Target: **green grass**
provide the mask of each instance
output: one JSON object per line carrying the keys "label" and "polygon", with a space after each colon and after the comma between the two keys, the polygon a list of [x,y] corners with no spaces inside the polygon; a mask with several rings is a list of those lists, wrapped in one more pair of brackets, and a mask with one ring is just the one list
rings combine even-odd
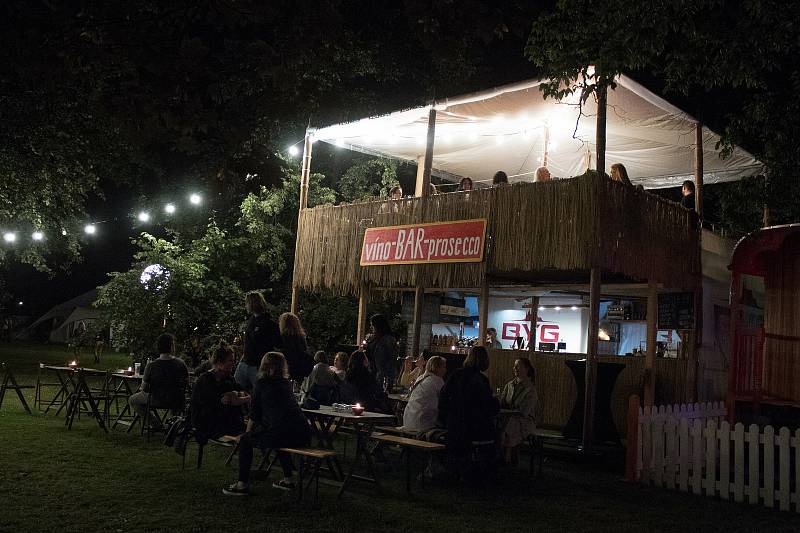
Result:
{"label": "green grass", "polygon": [[[337,502],[334,488],[322,485],[319,504],[293,502],[292,496],[272,489],[269,480],[255,476],[253,496],[241,499],[223,497],[221,487],[235,478],[235,469],[223,465],[226,450],[208,447],[202,471],[193,469],[195,446],[190,448],[186,471],[180,470],[180,457],[160,444],[158,437],[148,443],[136,434],[114,431],[105,435],[91,419],[83,418],[68,432],[61,417],[25,414],[15,396],[8,396],[0,412],[0,532],[41,531],[237,531],[459,531],[509,531],[516,532],[543,531],[797,531],[797,515],[628,484],[620,480],[621,474],[561,460],[547,461],[544,476],[531,480],[523,470],[502,472],[501,482],[484,486],[449,485],[428,487],[424,494],[416,484],[414,496],[405,495],[401,465],[394,463],[380,466],[385,482],[383,493],[361,483]],[[29,384],[35,377],[37,360],[63,364],[66,350],[13,345],[0,347],[0,360],[11,362]],[[115,360],[105,363],[114,369]]]}

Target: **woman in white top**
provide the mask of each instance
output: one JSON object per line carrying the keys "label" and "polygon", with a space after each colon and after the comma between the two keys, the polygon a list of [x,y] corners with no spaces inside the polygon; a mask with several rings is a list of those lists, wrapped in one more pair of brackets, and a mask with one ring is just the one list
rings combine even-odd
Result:
{"label": "woman in white top", "polygon": [[446,372],[446,360],[439,356],[433,356],[427,362],[425,371],[412,385],[408,398],[408,402],[403,415],[403,426],[405,430],[420,432],[427,431],[437,426],[439,394],[444,384],[444,376]]}
{"label": "woman in white top", "polygon": [[515,361],[513,368],[515,378],[505,385],[500,400],[501,407],[517,411],[507,421],[503,431],[502,442],[504,453],[504,458],[507,463],[511,461],[513,449],[524,441],[526,437],[536,429],[535,411],[538,400],[534,379],[534,370],[529,358],[520,358]]}

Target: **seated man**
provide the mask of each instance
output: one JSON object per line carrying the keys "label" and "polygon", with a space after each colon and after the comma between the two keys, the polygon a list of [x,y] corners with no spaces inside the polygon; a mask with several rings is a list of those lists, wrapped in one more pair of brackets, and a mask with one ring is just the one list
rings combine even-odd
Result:
{"label": "seated man", "polygon": [[240,391],[240,387],[232,376],[232,371],[236,361],[234,350],[226,345],[222,345],[213,352],[210,360],[212,368],[198,377],[193,390],[190,409],[192,426],[195,431],[195,437],[198,443],[204,443],[211,439],[218,438],[224,435],[238,435],[244,432],[244,427],[242,406],[248,403],[250,398],[248,394]]}
{"label": "seated man", "polygon": [[174,336],[170,334],[161,334],[157,340],[157,347],[160,357],[146,366],[140,391],[129,397],[129,403],[134,411],[144,420],[148,419],[150,423],[154,422],[147,412],[148,398],[152,408],[168,408],[175,412],[183,411],[185,386],[188,380],[188,370],[185,364],[181,359],[174,357],[176,341]]}

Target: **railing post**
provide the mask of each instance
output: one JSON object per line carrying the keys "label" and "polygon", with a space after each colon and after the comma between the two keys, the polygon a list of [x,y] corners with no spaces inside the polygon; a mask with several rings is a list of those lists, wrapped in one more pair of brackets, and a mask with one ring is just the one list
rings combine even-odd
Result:
{"label": "railing post", "polygon": [[638,481],[637,468],[639,448],[638,437],[638,415],[640,404],[639,396],[634,394],[629,397],[627,418],[626,453],[626,480],[633,482]]}

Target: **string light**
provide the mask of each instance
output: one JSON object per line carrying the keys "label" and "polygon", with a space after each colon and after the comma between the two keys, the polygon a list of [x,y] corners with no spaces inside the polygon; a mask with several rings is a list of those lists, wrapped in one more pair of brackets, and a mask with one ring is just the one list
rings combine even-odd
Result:
{"label": "string light", "polygon": [[39,231],[34,231],[31,236],[31,238],[35,241],[41,241],[45,238],[43,232]]}
{"label": "string light", "polygon": [[140,211],[137,216],[137,219],[141,222],[145,223],[149,221],[150,220],[150,216],[148,212],[144,211]]}
{"label": "string light", "polygon": [[173,214],[176,212],[176,208],[174,204],[170,203],[169,203],[164,206],[164,211],[168,214]]}
{"label": "string light", "polygon": [[96,234],[96,226],[93,224],[87,224],[84,228],[84,232],[89,235],[93,235]]}
{"label": "string light", "polygon": [[192,193],[189,198],[190,203],[194,205],[198,205],[202,203],[202,198],[199,194],[195,193]]}
{"label": "string light", "polygon": [[299,153],[299,149],[296,145],[292,145],[288,147],[288,152],[290,156],[295,157],[300,154]]}
{"label": "string light", "polygon": [[10,243],[14,243],[16,240],[16,234],[12,232],[7,232],[3,234],[3,238],[5,242]]}

